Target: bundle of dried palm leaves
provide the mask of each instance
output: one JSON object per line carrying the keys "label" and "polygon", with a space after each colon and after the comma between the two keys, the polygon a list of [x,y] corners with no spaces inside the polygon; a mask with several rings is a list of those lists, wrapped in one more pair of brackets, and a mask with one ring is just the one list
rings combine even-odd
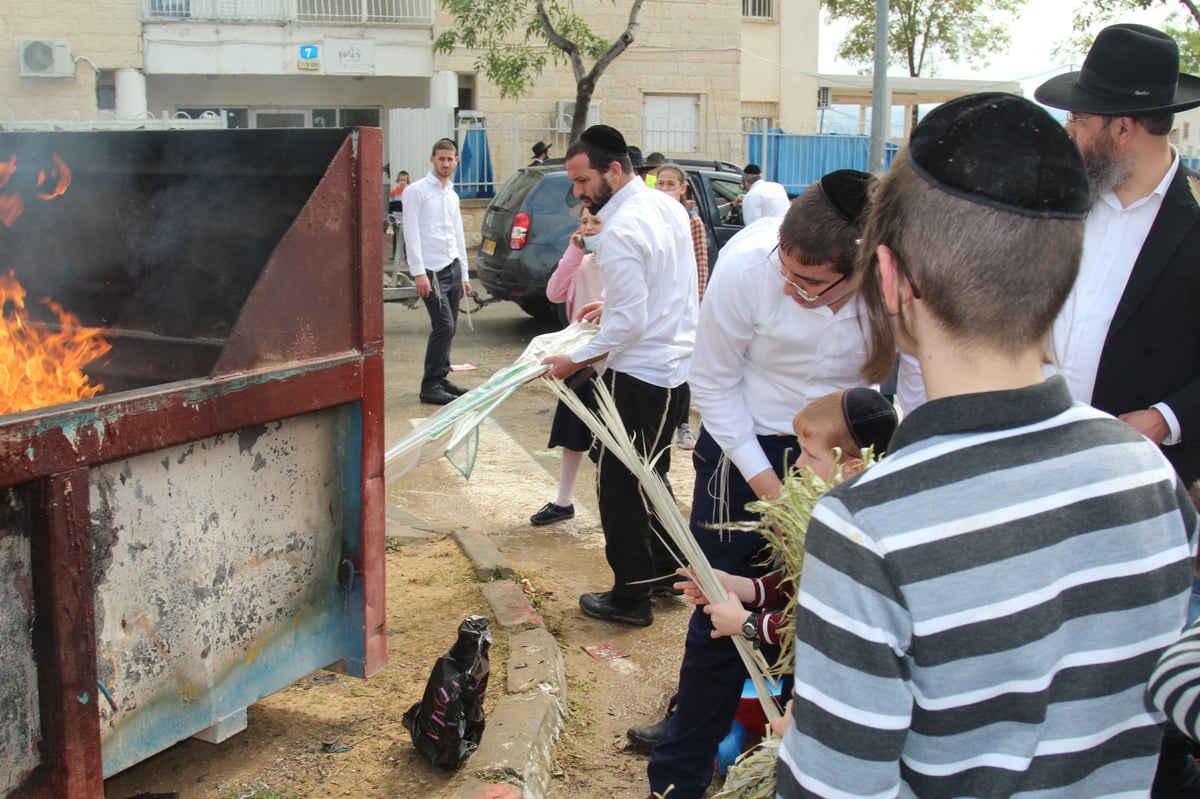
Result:
{"label": "bundle of dried palm leaves", "polygon": [[[600,443],[615,455],[638,478],[641,488],[671,541],[663,544],[674,543],[684,560],[680,565],[691,569],[700,588],[711,601],[723,601],[727,594],[691,533],[672,495],[653,467],[659,453],[647,458],[629,437],[611,394],[603,383],[598,381],[595,394],[598,410],[593,414],[562,381],[550,380],[548,384],[554,393],[582,420],[597,437]],[[779,718],[780,714],[767,682],[770,667],[759,650],[741,636],[732,638],[753,683],[768,721]]]}

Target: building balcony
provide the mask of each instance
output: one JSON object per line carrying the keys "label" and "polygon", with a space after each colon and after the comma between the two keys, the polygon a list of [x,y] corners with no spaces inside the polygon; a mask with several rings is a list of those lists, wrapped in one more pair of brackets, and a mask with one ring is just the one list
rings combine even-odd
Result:
{"label": "building balcony", "polygon": [[145,22],[188,21],[207,21],[257,23],[305,23],[358,25],[367,24],[427,28],[433,26],[435,15],[435,0],[142,0],[142,17]]}

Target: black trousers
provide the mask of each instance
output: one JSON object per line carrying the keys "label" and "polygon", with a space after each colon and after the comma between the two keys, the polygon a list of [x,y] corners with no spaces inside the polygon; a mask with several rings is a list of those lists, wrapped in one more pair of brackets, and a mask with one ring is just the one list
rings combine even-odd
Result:
{"label": "black trousers", "polygon": [[431,321],[431,330],[427,344],[421,388],[423,392],[437,387],[449,375],[451,346],[456,330],[456,326],[462,295],[462,268],[458,259],[436,273],[428,273],[431,284],[431,293],[423,300]]}
{"label": "black trousers", "polygon": [[[606,557],[614,575],[613,598],[617,603],[634,604],[647,600],[651,593],[651,586],[638,581],[667,576],[666,583],[674,582],[673,573],[678,563],[660,538],[669,541],[637,479],[612,452],[601,446],[596,451],[598,504],[606,545]],[[661,453],[654,467],[663,483],[669,487],[667,477],[675,429],[685,420],[691,393],[686,383],[672,389],[659,387],[625,374],[608,370],[602,378],[612,394],[626,430],[640,451],[651,457]]]}

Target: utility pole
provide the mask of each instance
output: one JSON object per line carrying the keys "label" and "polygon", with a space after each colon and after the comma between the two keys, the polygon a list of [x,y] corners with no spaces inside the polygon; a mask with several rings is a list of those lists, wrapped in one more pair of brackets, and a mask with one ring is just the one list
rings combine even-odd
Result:
{"label": "utility pole", "polygon": [[876,175],[882,175],[885,170],[884,156],[886,139],[890,129],[891,104],[887,81],[888,49],[888,28],[889,0],[876,0],[875,52],[872,97],[872,118],[869,148],[869,171]]}

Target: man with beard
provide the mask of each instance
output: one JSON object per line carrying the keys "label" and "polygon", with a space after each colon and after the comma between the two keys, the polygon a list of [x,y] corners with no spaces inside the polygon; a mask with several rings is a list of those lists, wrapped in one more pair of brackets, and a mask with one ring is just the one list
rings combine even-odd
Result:
{"label": "man with beard", "polygon": [[[1158,445],[1188,486],[1200,478],[1200,337],[1195,320],[1200,301],[1200,210],[1196,198],[1196,174],[1181,164],[1178,153],[1168,140],[1174,112],[1200,106],[1200,78],[1179,72],[1178,46],[1166,33],[1144,26],[1120,23],[1104,29],[1097,36],[1080,71],[1056,77],[1039,86],[1034,95],[1043,104],[1069,111],[1066,129],[1082,153],[1089,176],[1092,205],[1087,218],[1080,274],[1053,328],[1053,353],[1074,397],[1119,417]],[[1167,727],[1152,792],[1154,799],[1200,796],[1200,773],[1192,744],[1174,728]]]}
{"label": "man with beard", "polygon": [[1177,152],[1168,140],[1174,112],[1200,106],[1200,77],[1179,73],[1178,46],[1167,34],[1141,25],[1119,24],[1103,29],[1097,36],[1080,71],[1058,76],[1039,86],[1034,97],[1043,104],[1069,111],[1066,128],[1084,157],[1091,184],[1092,206],[1087,219],[1080,275],[1053,328],[1053,352],[1075,398],[1118,416],[1160,446],[1188,485],[1200,477],[1200,337],[1195,320],[1200,301],[1200,210],[1188,182],[1196,174],[1182,165]]}
{"label": "man with beard", "polygon": [[[693,349],[698,311],[697,272],[688,217],[682,205],[668,194],[650,189],[636,176],[623,135],[607,125],[588,127],[566,152],[565,166],[576,197],[605,223],[594,256],[605,283],[602,314],[595,303],[580,310],[579,315],[592,320],[599,316],[600,328],[594,339],[571,353],[549,356],[543,361],[551,366],[548,377],[563,379],[607,355],[607,369],[601,379],[612,394],[627,432],[646,457],[655,457],[655,468],[665,485],[674,431],[685,420],[690,399],[686,378]],[[579,604],[585,615],[612,622],[648,627],[653,621],[651,595],[654,588],[670,591],[676,562],[659,537],[667,537],[634,476],[606,447],[596,453],[598,503],[606,545],[606,557],[615,576],[611,591],[582,594]]]}

